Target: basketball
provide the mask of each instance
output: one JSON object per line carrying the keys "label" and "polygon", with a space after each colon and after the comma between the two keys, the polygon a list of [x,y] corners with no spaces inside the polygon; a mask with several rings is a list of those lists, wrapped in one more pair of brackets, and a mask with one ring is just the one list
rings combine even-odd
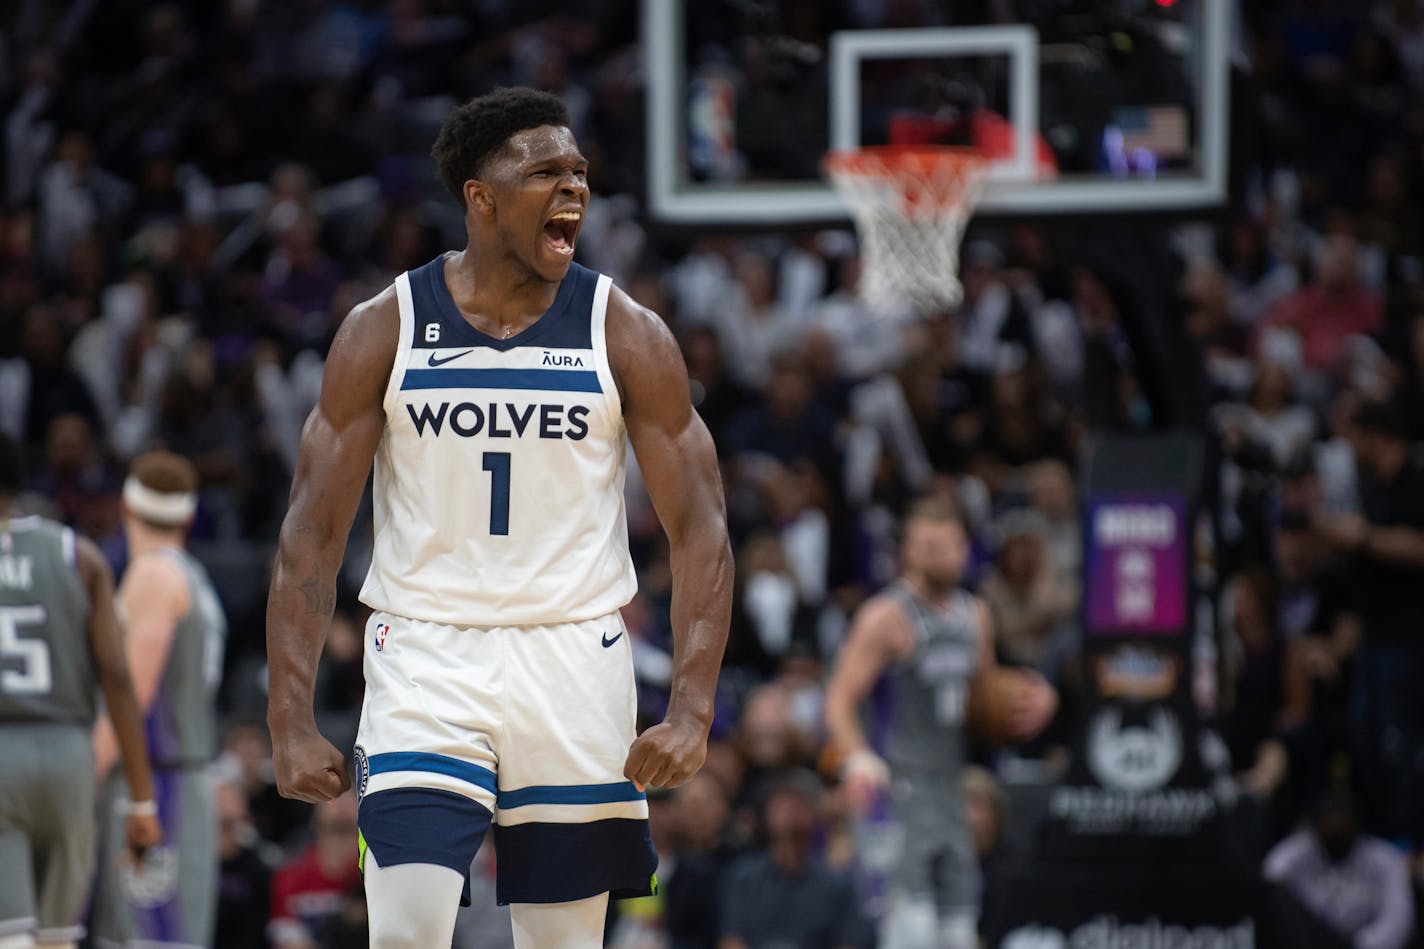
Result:
{"label": "basketball", "polygon": [[970,689],[967,708],[967,722],[970,730],[976,739],[991,744],[1006,744],[1020,741],[1029,736],[1015,735],[1012,730],[1012,710],[1034,686],[1035,677],[1022,669],[997,667],[986,671],[975,677]]}

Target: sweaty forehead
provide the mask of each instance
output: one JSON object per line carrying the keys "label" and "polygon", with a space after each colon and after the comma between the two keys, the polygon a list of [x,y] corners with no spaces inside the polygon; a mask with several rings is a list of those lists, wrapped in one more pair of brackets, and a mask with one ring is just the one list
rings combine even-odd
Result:
{"label": "sweaty forehead", "polygon": [[541,126],[522,130],[511,136],[504,146],[504,155],[517,164],[526,164],[563,157],[582,157],[571,130],[562,126]]}

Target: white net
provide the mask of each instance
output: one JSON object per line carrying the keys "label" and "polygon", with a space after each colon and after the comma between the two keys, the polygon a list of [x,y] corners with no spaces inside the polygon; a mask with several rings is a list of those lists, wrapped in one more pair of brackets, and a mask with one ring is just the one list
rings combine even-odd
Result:
{"label": "white net", "polygon": [[826,171],[842,200],[850,207],[861,243],[860,297],[876,312],[907,306],[922,314],[957,306],[963,295],[957,276],[959,246],[965,226],[983,186],[986,162],[979,153],[965,148],[887,146],[830,152],[826,157]]}

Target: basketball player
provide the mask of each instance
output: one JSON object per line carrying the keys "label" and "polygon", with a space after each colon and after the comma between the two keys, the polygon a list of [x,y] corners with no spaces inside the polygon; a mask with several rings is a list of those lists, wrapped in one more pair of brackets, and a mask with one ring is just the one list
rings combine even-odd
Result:
{"label": "basketball player", "polygon": [[[558,98],[528,89],[505,89],[461,105],[448,118],[433,148],[443,179],[464,209],[468,246],[410,272],[347,316],[330,350],[319,403],[305,426],[289,512],[283,525],[269,603],[270,722],[278,787],[284,794],[313,802],[334,799],[348,784],[342,756],[314,727],[311,692],[346,535],[374,457],[375,552],[360,598],[373,609],[366,637],[366,693],[356,751],[362,848],[372,947],[448,946],[468,867],[491,819],[497,851],[497,898],[511,904],[515,945],[523,949],[600,947],[607,899],[649,894],[656,886],[644,788],[685,783],[703,763],[730,611],[731,564],[718,468],[709,433],[691,407],[686,369],[669,328],[600,275],[571,262],[589,196],[586,167]],[[626,444],[631,444],[672,547],[675,674],[666,718],[634,740],[635,699],[629,638],[617,612],[635,593],[622,492]]]}
{"label": "basketball player", "polygon": [[[165,845],[149,853],[141,873],[109,855],[102,861],[93,927],[99,945],[122,945],[136,939],[146,946],[206,946],[212,943],[217,883],[217,819],[215,798],[204,771],[216,752],[215,704],[226,634],[226,619],[204,568],[183,547],[197,504],[198,475],[192,464],[181,456],[160,450],[135,458],[123,487],[123,520],[130,561],[117,590],[117,608],[125,628],[125,648],[139,706],[143,712]],[[112,762],[113,732],[109,719],[101,717],[95,732],[96,762],[101,777]],[[107,797],[122,809],[122,796],[111,786]]]}
{"label": "basketball player", "polygon": [[0,434],[0,763],[0,949],[76,946],[84,931],[80,923],[94,865],[94,770],[90,733],[95,711],[96,681],[109,708],[131,798],[124,833],[135,857],[162,840],[141,722],[119,637],[109,568],[94,544],[68,528],[38,517],[19,517],[13,507],[21,482],[20,454],[14,442]]}
{"label": "basketball player", "polygon": [[[967,701],[973,680],[991,674],[996,666],[989,613],[983,602],[959,587],[969,552],[968,536],[956,505],[935,496],[914,503],[903,521],[901,578],[858,610],[830,681],[826,698],[826,719],[831,738],[846,757],[843,780],[853,808],[865,815],[883,790],[889,789],[891,814],[903,835],[904,848],[890,881],[881,945],[890,949],[960,949],[978,946],[976,927],[979,893],[977,864],[962,791]],[[1056,693],[1039,676],[1027,674],[1007,713],[1010,734],[1028,738],[1046,725],[1056,707]],[[859,719],[860,709],[874,689],[874,734],[886,736],[879,754],[873,750]]]}

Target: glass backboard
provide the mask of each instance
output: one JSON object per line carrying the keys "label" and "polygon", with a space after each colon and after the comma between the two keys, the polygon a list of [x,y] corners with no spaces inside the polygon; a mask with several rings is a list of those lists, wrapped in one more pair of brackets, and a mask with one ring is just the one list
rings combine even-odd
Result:
{"label": "glass backboard", "polygon": [[975,145],[990,150],[996,167],[979,209],[990,213],[1027,214],[1189,210],[1218,204],[1225,196],[1227,103],[1231,39],[1231,0],[946,0],[934,3],[875,0],[643,0],[645,46],[648,52],[650,180],[653,213],[663,221],[749,224],[844,219],[846,211],[821,175],[821,157],[827,149],[903,141]]}

